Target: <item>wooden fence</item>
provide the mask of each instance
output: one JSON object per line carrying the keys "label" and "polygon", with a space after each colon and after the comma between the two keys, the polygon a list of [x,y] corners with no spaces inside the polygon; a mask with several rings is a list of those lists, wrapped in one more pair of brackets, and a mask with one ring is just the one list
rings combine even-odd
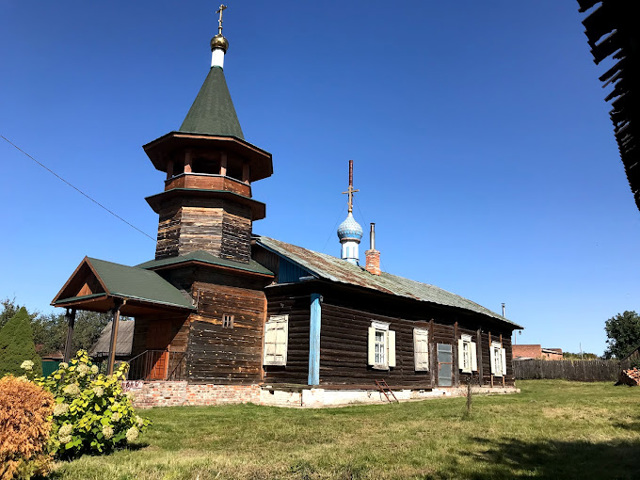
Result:
{"label": "wooden fence", "polygon": [[563,379],[577,381],[617,381],[621,370],[630,368],[629,361],[621,362],[617,360],[517,360],[513,362],[514,375],[516,379]]}

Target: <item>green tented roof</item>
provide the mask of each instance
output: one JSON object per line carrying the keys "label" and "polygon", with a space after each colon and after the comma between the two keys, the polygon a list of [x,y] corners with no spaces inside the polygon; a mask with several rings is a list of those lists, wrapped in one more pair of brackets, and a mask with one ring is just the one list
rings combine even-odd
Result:
{"label": "green tented roof", "polygon": [[192,303],[186,296],[155,272],[136,267],[132,267],[92,258],[86,258],[107,290],[107,293],[113,296],[127,298],[190,309],[194,309]]}
{"label": "green tented roof", "polygon": [[228,89],[223,70],[218,67],[212,67],[188,113],[179,131],[185,133],[191,133],[226,136],[232,136],[244,140],[243,133]]}
{"label": "green tented roof", "polygon": [[240,270],[267,275],[273,275],[273,272],[264,267],[252,258],[248,264],[217,257],[212,254],[202,250],[198,250],[187,254],[158,260],[153,260],[137,265],[137,268],[152,270],[162,267],[172,265],[193,261]]}

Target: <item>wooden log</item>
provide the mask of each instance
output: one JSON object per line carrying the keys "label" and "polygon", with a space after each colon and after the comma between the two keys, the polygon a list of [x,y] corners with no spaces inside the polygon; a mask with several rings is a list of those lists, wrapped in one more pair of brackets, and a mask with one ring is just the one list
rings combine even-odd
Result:
{"label": "wooden log", "polygon": [[119,327],[120,310],[121,306],[125,303],[121,300],[117,299],[115,302],[115,307],[112,311],[112,327],[110,344],[109,351],[109,359],[108,364],[107,375],[112,375],[114,367],[117,342],[118,327]]}
{"label": "wooden log", "polygon": [[75,322],[76,309],[67,308],[66,311],[65,316],[67,323],[67,333],[65,345],[64,358],[64,362],[68,363],[71,358],[72,344],[72,340]]}

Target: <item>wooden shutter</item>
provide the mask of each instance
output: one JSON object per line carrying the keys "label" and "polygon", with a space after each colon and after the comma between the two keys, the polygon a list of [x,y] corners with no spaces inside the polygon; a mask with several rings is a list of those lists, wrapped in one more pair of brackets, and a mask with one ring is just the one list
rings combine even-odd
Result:
{"label": "wooden shutter", "polygon": [[267,322],[265,325],[264,355],[263,365],[272,365],[275,359],[276,333],[273,323]]}
{"label": "wooden shutter", "polygon": [[457,347],[458,353],[458,368],[464,371],[465,371],[464,366],[464,342],[461,338],[458,341],[458,349]]}
{"label": "wooden shutter", "polygon": [[396,336],[394,331],[389,330],[387,333],[388,345],[388,367],[396,367],[396,346],[395,342]]}
{"label": "wooden shutter", "polygon": [[414,367],[416,371],[429,371],[428,339],[428,332],[425,330],[414,328]]}
{"label": "wooden shutter", "polygon": [[492,375],[496,375],[497,372],[495,370],[495,349],[493,345],[490,345],[490,361],[491,373]]}
{"label": "wooden shutter", "polygon": [[277,320],[270,320],[265,325],[264,365],[286,365],[288,344],[288,318],[280,319]]}
{"label": "wooden shutter", "polygon": [[501,354],[502,364],[502,375],[506,377],[507,371],[506,354],[506,350],[503,348],[500,349]]}
{"label": "wooden shutter", "polygon": [[368,365],[375,366],[375,331],[376,331],[375,327],[368,327]]}
{"label": "wooden shutter", "polygon": [[477,350],[475,341],[470,343],[471,366],[471,370],[475,372],[476,371],[478,370],[477,361]]}

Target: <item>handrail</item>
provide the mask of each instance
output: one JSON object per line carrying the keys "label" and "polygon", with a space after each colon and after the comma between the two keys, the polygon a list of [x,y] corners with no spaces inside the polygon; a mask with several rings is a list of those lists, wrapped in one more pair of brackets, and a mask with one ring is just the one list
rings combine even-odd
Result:
{"label": "handrail", "polygon": [[180,380],[184,373],[184,366],[185,352],[173,352],[168,349],[148,349],[135,356],[128,361],[129,367],[128,379],[133,380]]}

